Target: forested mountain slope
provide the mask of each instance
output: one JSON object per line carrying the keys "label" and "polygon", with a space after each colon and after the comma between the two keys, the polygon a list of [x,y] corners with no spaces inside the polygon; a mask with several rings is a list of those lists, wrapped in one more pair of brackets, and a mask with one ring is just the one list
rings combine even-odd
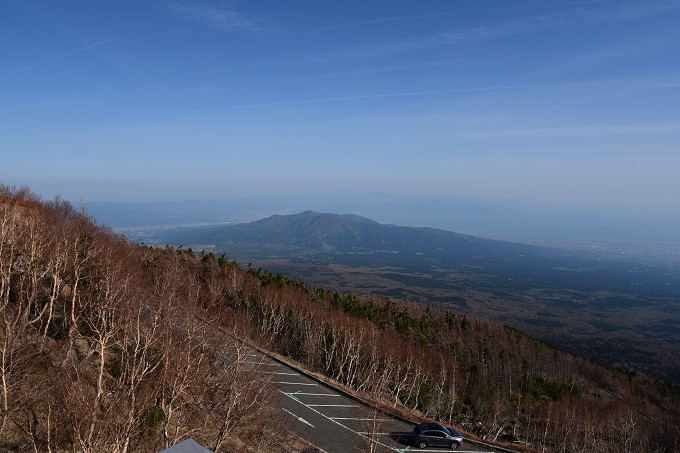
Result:
{"label": "forested mountain slope", "polygon": [[416,252],[426,259],[444,259],[462,262],[481,257],[505,257],[519,252],[537,256],[549,249],[539,247],[487,239],[431,228],[384,225],[367,218],[351,214],[343,215],[306,211],[297,214],[272,216],[245,224],[213,226],[203,228],[181,229],[167,235],[176,242],[192,243],[196,242],[217,244],[221,248],[233,247],[239,250],[243,247],[254,246],[265,251],[267,246],[281,250],[302,250],[310,252],[369,254],[384,252],[402,255],[395,258],[399,261],[414,261]]}
{"label": "forested mountain slope", "polygon": [[500,324],[507,324],[567,350],[600,362],[680,383],[680,264],[669,262],[650,262],[603,253],[590,253],[485,239],[437,229],[384,225],[363,217],[306,211],[298,214],[273,216],[246,224],[172,229],[163,231],[158,238],[162,244],[188,244],[199,250],[206,248],[271,271],[301,278],[309,284],[337,290],[384,296],[460,311]]}
{"label": "forested mountain slope", "polygon": [[[642,375],[623,374],[549,347],[516,330],[471,318],[461,313],[403,304],[387,299],[332,292],[260,270],[245,271],[225,258],[172,248],[158,249],[133,245],[60,200],[43,202],[30,192],[0,186],[0,449],[14,451],[64,451],[113,452],[156,451],[190,435],[214,450],[276,451],[286,430],[276,426],[276,404],[233,352],[238,345],[228,331],[290,358],[388,407],[453,424],[486,439],[553,451],[673,451],[679,443],[680,389]],[[245,447],[246,440],[260,439]]]}
{"label": "forested mountain slope", "polygon": [[516,289],[526,289],[536,287],[556,287],[580,290],[621,291],[626,293],[680,298],[680,276],[670,275],[663,269],[639,267],[634,261],[608,262],[605,256],[596,255],[586,256],[560,249],[489,239],[432,228],[380,224],[367,218],[350,214],[343,215],[306,211],[290,215],[276,215],[245,224],[176,229],[168,231],[165,240],[176,244],[210,244],[233,255],[256,258],[277,256],[290,259],[302,257],[315,262],[330,262],[360,266],[402,266],[415,268],[422,272],[428,269],[455,269],[461,272],[468,270],[488,278],[497,277],[511,281],[510,286]]}

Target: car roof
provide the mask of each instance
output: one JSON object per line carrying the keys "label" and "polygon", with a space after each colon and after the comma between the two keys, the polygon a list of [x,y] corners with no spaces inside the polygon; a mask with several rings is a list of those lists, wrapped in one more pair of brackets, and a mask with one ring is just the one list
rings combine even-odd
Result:
{"label": "car roof", "polygon": [[420,430],[447,430],[449,429],[440,424],[436,423],[422,423],[415,426]]}
{"label": "car roof", "polygon": [[422,423],[417,425],[414,429],[418,433],[426,431],[440,431],[446,433],[448,436],[452,432],[446,427],[440,424],[436,423]]}
{"label": "car roof", "polygon": [[442,431],[449,435],[456,437],[463,437],[462,433],[454,428],[447,427],[443,425],[436,423],[420,423],[413,429],[417,433],[421,433],[425,431],[432,430]]}

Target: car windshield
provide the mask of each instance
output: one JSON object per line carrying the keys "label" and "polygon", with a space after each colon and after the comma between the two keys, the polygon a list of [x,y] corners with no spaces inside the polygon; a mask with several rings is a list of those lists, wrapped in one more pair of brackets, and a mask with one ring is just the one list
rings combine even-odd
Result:
{"label": "car windshield", "polygon": [[446,433],[448,437],[449,436],[453,436],[453,434],[451,430],[443,426],[439,429],[442,431]]}
{"label": "car windshield", "polygon": [[463,436],[461,432],[453,428],[448,428],[448,429],[452,434],[453,437],[460,437],[462,438]]}
{"label": "car windshield", "polygon": [[445,433],[448,437],[460,437],[462,436],[459,432],[454,429],[448,428],[442,425],[434,424],[429,424],[426,423],[418,425],[414,429],[415,434],[420,434],[421,432],[429,430],[432,431],[432,430],[441,432]]}

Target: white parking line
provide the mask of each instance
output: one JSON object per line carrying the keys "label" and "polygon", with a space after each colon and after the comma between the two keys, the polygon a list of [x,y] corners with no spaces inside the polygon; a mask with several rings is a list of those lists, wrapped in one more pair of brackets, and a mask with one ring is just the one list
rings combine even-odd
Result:
{"label": "white parking line", "polygon": [[249,357],[258,359],[262,359],[264,358],[261,354],[249,353],[245,353],[238,354],[240,353],[225,353],[224,356],[225,357],[231,358],[236,357]]}
{"label": "white parking line", "polygon": [[309,404],[306,406],[313,407],[343,407],[352,408],[361,407],[357,405],[351,405],[335,404],[337,405],[331,404]]}
{"label": "white parking line", "polygon": [[[301,404],[307,407],[312,411],[327,419],[343,428],[344,428],[366,439],[369,438],[368,437],[344,425],[336,420],[329,417],[323,414],[317,410],[312,407],[310,407],[300,401],[296,398],[280,390],[280,392]],[[405,451],[402,449],[398,449],[394,447],[388,445],[381,442],[376,442],[377,444],[382,446],[390,450],[395,451]],[[410,449],[410,446],[405,448]]]}
{"label": "white parking line", "polygon": [[333,420],[343,420],[364,421],[392,421],[391,419],[387,419],[369,418],[357,418],[337,417],[327,417]]}
{"label": "white parking line", "polygon": [[284,408],[282,408],[283,410],[303,423],[304,423],[313,428],[315,428],[312,424],[303,418],[291,412]]}
{"label": "white parking line", "polygon": [[[418,448],[414,450],[412,451],[414,451],[426,453],[430,452],[433,453],[442,453],[443,450],[441,448],[436,450],[432,449],[424,449],[422,450]],[[462,450],[456,450],[457,453],[495,453],[491,451],[482,451]],[[409,447],[406,448],[408,449],[395,450],[400,452],[409,451],[408,448],[411,448]]]}
{"label": "white parking line", "polygon": [[294,394],[297,396],[301,395],[308,396],[322,396],[334,397],[338,397],[342,396],[338,394],[316,393],[306,393],[298,392]]}

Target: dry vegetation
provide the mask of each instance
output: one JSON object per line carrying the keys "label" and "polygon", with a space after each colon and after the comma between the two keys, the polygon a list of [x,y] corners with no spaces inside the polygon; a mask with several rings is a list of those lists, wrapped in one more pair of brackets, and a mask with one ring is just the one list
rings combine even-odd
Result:
{"label": "dry vegetation", "polygon": [[197,257],[190,251],[134,246],[60,200],[44,203],[26,189],[0,188],[0,449],[14,451],[63,451],[106,452],[158,451],[190,435],[213,450],[276,451],[276,400],[243,360],[242,348],[228,331],[297,361],[308,368],[394,408],[459,426],[481,438],[550,451],[676,451],[680,434],[680,389],[640,375],[622,374],[550,348],[516,330],[471,319],[464,315],[381,299],[330,292],[260,270],[243,271],[236,264],[210,254]]}
{"label": "dry vegetation", "polygon": [[15,191],[2,187],[0,207],[0,451],[53,451],[116,452],[159,451],[190,435],[216,451],[238,449],[244,441],[253,441],[253,450],[273,451],[271,434],[279,432],[271,427],[271,408],[276,405],[264,381],[254,379],[239,345],[224,332],[240,320],[235,312],[217,329],[194,316],[207,310],[220,290],[201,280],[201,263],[188,254],[156,251],[131,246],[127,241],[98,226],[61,200],[43,204],[27,190]]}

